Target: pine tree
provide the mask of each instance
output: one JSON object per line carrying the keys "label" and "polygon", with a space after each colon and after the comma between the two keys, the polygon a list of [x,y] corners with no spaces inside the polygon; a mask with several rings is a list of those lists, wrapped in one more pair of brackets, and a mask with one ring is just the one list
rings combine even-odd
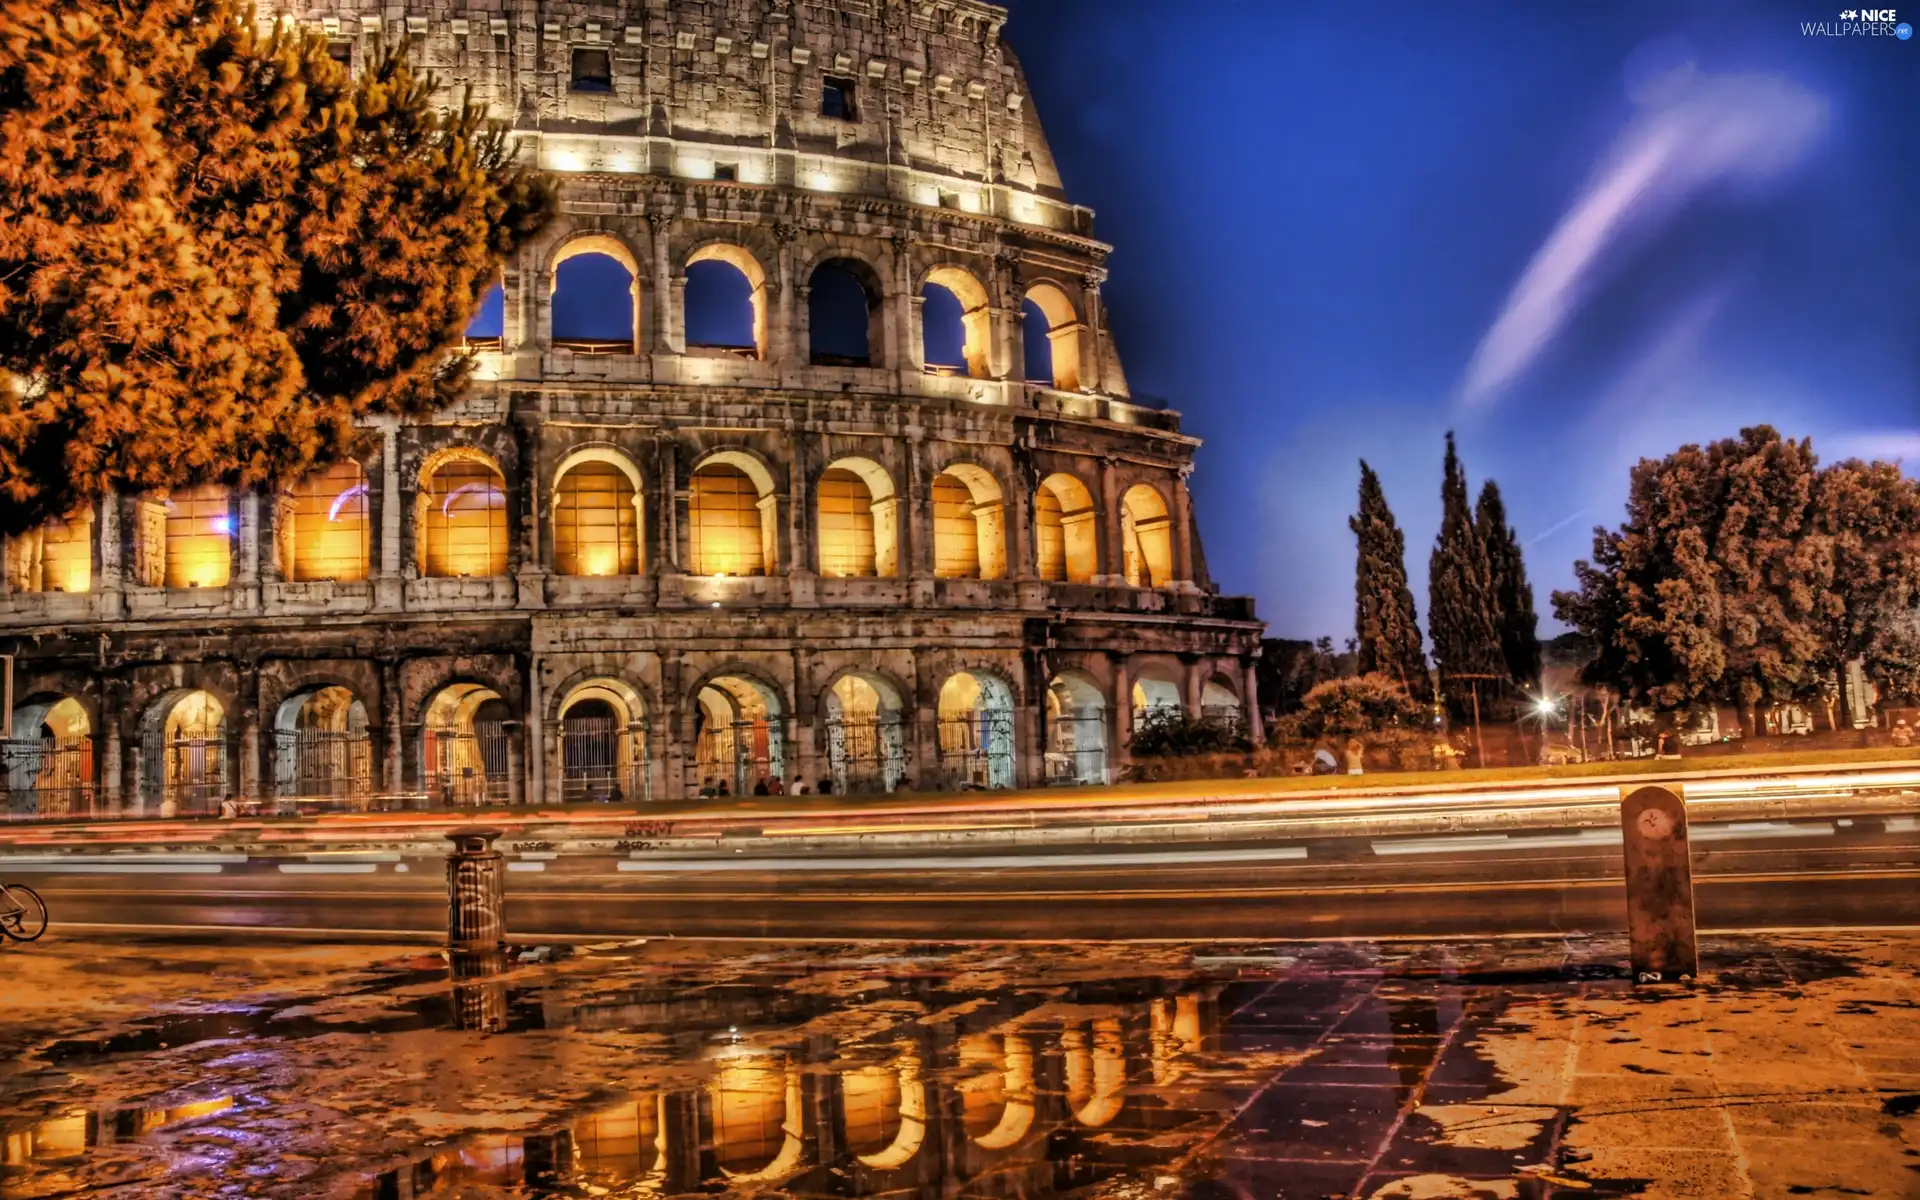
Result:
{"label": "pine tree", "polygon": [[1508,523],[1503,499],[1496,483],[1490,479],[1485,482],[1476,505],[1474,525],[1486,556],[1490,594],[1493,601],[1502,656],[1509,679],[1523,687],[1537,687],[1540,681],[1541,654],[1534,601],[1516,531]]}
{"label": "pine tree", "polygon": [[258,26],[248,0],[65,0],[57,5],[0,2],[0,215],[0,533],[19,533],[72,511],[106,487],[140,491],[209,481],[240,487],[301,473],[347,451],[363,417],[426,412],[458,395],[471,366],[457,348],[481,291],[551,214],[550,187],[512,164],[508,143],[471,105],[444,113],[432,101],[432,85],[396,54],[375,59],[354,79],[330,56],[324,35]]}
{"label": "pine tree", "polygon": [[1408,583],[1405,564],[1405,540],[1386,501],[1377,473],[1362,459],[1357,513],[1348,522],[1357,539],[1356,604],[1357,671],[1361,674],[1379,673],[1398,680],[1411,696],[1424,699],[1430,691],[1428,672],[1414,600]]}
{"label": "pine tree", "polygon": [[1456,705],[1469,691],[1472,676],[1505,676],[1506,668],[1500,647],[1486,554],[1474,526],[1465,471],[1458,457],[1452,432],[1447,433],[1442,494],[1442,523],[1429,564],[1429,631],[1442,686]]}

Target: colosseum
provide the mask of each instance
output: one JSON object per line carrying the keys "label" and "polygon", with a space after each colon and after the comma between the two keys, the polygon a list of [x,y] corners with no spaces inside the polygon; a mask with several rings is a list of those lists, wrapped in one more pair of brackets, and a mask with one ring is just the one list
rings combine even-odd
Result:
{"label": "colosseum", "polygon": [[1109,246],[1093,237],[1093,214],[1066,197],[998,7],[973,0],[336,0],[263,3],[263,14],[322,30],[350,67],[393,38],[511,128],[519,156],[558,178],[559,218],[506,269],[470,335],[479,379],[459,404],[428,421],[371,426],[358,459],[249,495],[213,487],[104,498],[88,515],[8,543],[0,579],[0,648],[16,656],[2,808],[15,817],[197,813],[393,799],[422,804],[639,801],[793,788],[871,792],[1103,782],[1122,770],[1141,713],[1177,708],[1262,733],[1251,697],[1260,630],[1249,599],[1220,596],[1210,582],[1187,486],[1196,446],[1171,410],[1132,398],[1101,307]]}

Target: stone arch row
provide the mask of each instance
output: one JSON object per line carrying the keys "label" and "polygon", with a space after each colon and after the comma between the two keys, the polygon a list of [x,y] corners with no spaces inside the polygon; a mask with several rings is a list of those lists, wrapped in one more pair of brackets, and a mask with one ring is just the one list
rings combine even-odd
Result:
{"label": "stone arch row", "polygon": [[366,803],[375,793],[436,807],[524,801],[643,802],[659,796],[783,792],[796,787],[844,794],[1108,783],[1134,723],[1154,707],[1199,708],[1197,716],[1241,718],[1240,685],[1220,664],[1192,666],[1149,654],[1130,667],[1064,666],[1043,679],[1035,696],[999,667],[960,663],[940,677],[930,699],[881,665],[848,665],[824,674],[806,697],[746,662],[720,663],[694,680],[669,710],[646,681],[621,670],[582,666],[542,698],[511,666],[443,671],[407,706],[397,681],[368,664],[291,675],[259,692],[256,712],[228,681],[182,675],[139,694],[124,732],[86,692],[34,691],[14,711],[16,738],[8,747],[7,803],[15,816],[51,818],[111,811],[214,815],[241,802],[275,807]]}
{"label": "stone arch row", "polygon": [[906,368],[981,378],[1017,376],[1066,391],[1095,387],[1097,296],[1078,278],[1041,271],[1025,272],[1017,284],[1008,272],[947,258],[916,263],[893,251],[869,249],[856,238],[824,237],[797,251],[754,228],[730,238],[656,239],[652,261],[618,230],[579,228],[562,235],[532,264],[509,272],[485,300],[468,340],[485,349],[531,345],[583,354],[671,353],[805,362],[818,366]]}

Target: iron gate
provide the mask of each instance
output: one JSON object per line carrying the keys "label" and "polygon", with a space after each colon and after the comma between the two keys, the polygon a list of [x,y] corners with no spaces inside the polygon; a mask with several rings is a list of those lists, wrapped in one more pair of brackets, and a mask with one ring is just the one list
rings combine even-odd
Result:
{"label": "iron gate", "polygon": [[563,718],[560,735],[561,764],[561,795],[563,802],[607,802],[646,801],[651,799],[647,725],[640,723],[625,726],[610,718]]}
{"label": "iron gate", "polygon": [[937,738],[941,766],[949,781],[982,788],[1009,788],[1013,786],[1015,771],[1014,713],[1007,710],[978,710],[963,717],[945,717],[938,721]]}
{"label": "iron gate", "polygon": [[758,782],[784,779],[781,734],[776,724],[760,721],[745,721],[709,728],[702,733],[703,749],[698,758],[703,774],[701,785],[703,791],[714,780],[706,776],[706,772],[731,770],[732,779],[727,781],[733,795],[750,795]]}
{"label": "iron gate", "polygon": [[170,806],[179,815],[215,815],[228,793],[228,768],[229,748],[223,735],[207,738],[146,739],[142,744],[144,790],[147,801]]}
{"label": "iron gate", "polygon": [[91,737],[16,739],[0,742],[0,782],[6,790],[0,797],[0,815],[19,818],[93,816],[94,770]]}
{"label": "iron gate", "polygon": [[303,730],[280,730],[275,732],[275,788],[277,796],[288,799],[325,799],[360,802],[372,794],[372,750],[370,738],[364,731]]}
{"label": "iron gate", "polygon": [[505,802],[509,799],[507,732],[504,721],[475,721],[471,733],[448,730],[429,730],[427,736],[426,781],[430,799],[437,804],[450,807]]}
{"label": "iron gate", "polygon": [[1099,709],[1070,710],[1050,719],[1047,734],[1046,777],[1048,784],[1069,785],[1092,785],[1106,783],[1107,742],[1105,712]]}
{"label": "iron gate", "polygon": [[906,738],[903,716],[895,714],[867,720],[848,721],[830,717],[826,724],[828,759],[838,793],[891,793],[899,787],[906,774]]}

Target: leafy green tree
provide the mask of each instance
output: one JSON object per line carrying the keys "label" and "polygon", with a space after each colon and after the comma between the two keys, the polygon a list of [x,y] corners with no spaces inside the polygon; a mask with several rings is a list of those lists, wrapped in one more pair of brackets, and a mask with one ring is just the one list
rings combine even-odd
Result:
{"label": "leafy green tree", "polygon": [[1355,587],[1357,668],[1361,674],[1378,672],[1399,680],[1409,694],[1419,698],[1429,693],[1428,670],[1414,601],[1406,574],[1404,537],[1388,505],[1377,473],[1362,459],[1357,512],[1348,522],[1358,541]]}
{"label": "leafy green tree", "polygon": [[1821,468],[1809,517],[1806,559],[1827,574],[1817,610],[1822,647],[1819,668],[1825,677],[1822,687],[1843,696],[1839,683],[1849,661],[1863,658],[1868,675],[1887,695],[1907,697],[1901,656],[1893,649],[1901,644],[1899,631],[1912,625],[1914,607],[1920,604],[1920,484],[1892,463],[1846,460]]}
{"label": "leafy green tree", "polygon": [[1308,692],[1298,719],[1299,733],[1310,739],[1376,734],[1392,730],[1414,731],[1426,727],[1426,709],[1391,677],[1376,673],[1325,681]]}
{"label": "leafy green tree", "polygon": [[1148,709],[1135,726],[1127,748],[1134,757],[1174,757],[1246,751],[1252,748],[1243,728],[1234,723],[1190,714],[1179,708]]}
{"label": "leafy green tree", "polygon": [[1865,656],[1870,674],[1885,699],[1905,703],[1920,702],[1920,607],[1885,608],[1873,622]]}
{"label": "leafy green tree", "polygon": [[1449,679],[1482,675],[1505,676],[1506,668],[1500,644],[1486,552],[1474,524],[1465,472],[1458,456],[1452,433],[1447,433],[1442,492],[1442,525],[1429,561],[1429,630],[1442,687],[1457,708],[1469,685],[1449,683]]}
{"label": "leafy green tree", "polygon": [[363,417],[426,412],[458,395],[471,366],[457,348],[481,291],[551,214],[549,185],[512,164],[509,143],[470,105],[445,113],[432,103],[432,86],[397,53],[378,58],[354,79],[330,56],[323,36],[258,26],[245,0],[65,0],[59,5],[0,3],[0,289],[0,533],[18,533],[71,512],[104,489],[145,490],[213,480],[240,487],[304,472],[346,451]]}
{"label": "leafy green tree", "polygon": [[1502,656],[1509,679],[1524,687],[1537,687],[1540,681],[1541,653],[1533,595],[1516,532],[1508,522],[1503,499],[1496,483],[1490,479],[1485,482],[1476,505],[1474,528],[1483,546],[1488,568],[1489,593],[1492,599]]}

